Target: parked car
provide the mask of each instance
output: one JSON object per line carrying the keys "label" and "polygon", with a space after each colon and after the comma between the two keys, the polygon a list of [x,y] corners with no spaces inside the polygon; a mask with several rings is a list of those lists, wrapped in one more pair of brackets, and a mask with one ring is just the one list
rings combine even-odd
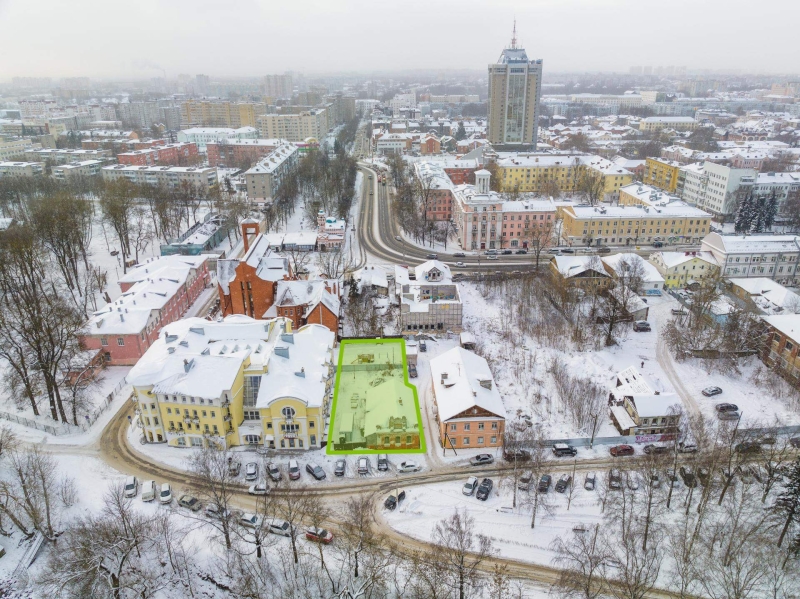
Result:
{"label": "parked car", "polygon": [[515,462],[526,461],[530,460],[531,455],[528,450],[518,448],[514,450],[508,449],[503,451],[503,459],[508,462]]}
{"label": "parked car", "polygon": [[540,493],[547,493],[552,483],[552,476],[545,474],[540,477],[537,486],[537,491]]}
{"label": "parked car", "polygon": [[281,477],[281,472],[279,466],[273,462],[269,462],[266,467],[267,472],[270,478],[275,482],[280,481]]}
{"label": "parked car", "polygon": [[161,487],[159,495],[159,502],[164,505],[169,504],[173,501],[173,496],[171,491],[171,487],[169,483],[164,483]]}
{"label": "parked car", "polygon": [[670,450],[670,448],[666,446],[661,446],[653,444],[645,445],[643,449],[646,454],[659,455],[668,453]]}
{"label": "parked car", "polygon": [[368,457],[360,457],[358,460],[358,473],[363,475],[369,473],[370,469],[370,463]]}
{"label": "parked car", "polygon": [[427,253],[426,258],[429,260],[434,260],[438,259],[438,254],[432,253],[428,254]]}
{"label": "parked car", "polygon": [[131,498],[135,497],[138,493],[138,479],[134,476],[130,476],[125,479],[124,496],[127,498]]}
{"label": "parked car", "polygon": [[734,404],[728,403],[722,403],[715,405],[716,412],[738,412],[738,406]]}
{"label": "parked car", "polygon": [[300,468],[298,462],[294,459],[290,459],[288,463],[288,475],[291,480],[296,480],[300,478],[301,474]]}
{"label": "parked car", "polygon": [[488,478],[484,478],[478,488],[476,494],[476,498],[479,500],[486,501],[490,494],[492,490],[493,486],[493,481]]}
{"label": "parked car", "polygon": [[711,397],[722,393],[722,388],[715,386],[711,386],[706,388],[701,391],[702,394],[707,397]]}
{"label": "parked car", "polygon": [[209,503],[205,509],[205,515],[211,518],[220,520],[228,516],[229,512],[221,508],[215,503]]}
{"label": "parked car", "polygon": [[630,490],[635,491],[639,489],[639,482],[638,477],[635,473],[628,472],[626,475],[626,485]]}
{"label": "parked car", "polygon": [[142,483],[142,501],[153,501],[156,497],[156,481],[152,480],[147,480]]}
{"label": "parked car", "polygon": [[622,485],[622,479],[620,471],[617,469],[611,469],[609,472],[609,488],[615,490],[620,490]]}
{"label": "parked car", "polygon": [[692,468],[688,466],[681,466],[679,470],[680,476],[684,483],[688,487],[693,488],[697,486],[697,479]]}
{"label": "parked car", "polygon": [[416,472],[421,469],[421,465],[416,462],[411,460],[407,460],[400,463],[397,468],[398,473],[405,473]]}
{"label": "parked car", "polygon": [[423,352],[427,352],[427,345],[425,340],[424,339],[419,341],[419,351],[425,353]]}
{"label": "parked car", "polygon": [[596,248],[596,252],[599,254],[607,254],[611,252],[611,248],[603,246],[601,247]]}
{"label": "parked car", "polygon": [[333,539],[333,534],[326,529],[315,527],[311,527],[306,530],[305,536],[308,540],[325,544],[330,544]]}
{"label": "parked car", "polygon": [[494,459],[492,455],[488,454],[479,454],[470,459],[469,463],[473,466],[477,466],[489,464],[493,463]]}
{"label": "parked car", "polygon": [[499,252],[495,249],[488,249],[490,250],[486,250],[485,253],[487,255],[495,255]]}
{"label": "parked car", "polygon": [[762,449],[759,443],[755,441],[746,441],[736,444],[735,448],[736,452],[746,454],[755,454],[760,453]]}
{"label": "parked car", "polygon": [[408,364],[408,370],[409,378],[417,378],[418,376],[417,370],[415,365],[413,364]]}
{"label": "parked car", "polygon": [[268,495],[270,491],[269,487],[265,481],[261,481],[251,486],[248,488],[248,492],[250,495],[263,496]]}
{"label": "parked car", "polygon": [[326,478],[326,474],[322,467],[315,463],[311,462],[306,464],[306,469],[307,473],[311,474],[317,481],[322,480]]}
{"label": "parked car", "polygon": [[455,252],[454,254],[453,252],[453,257],[464,257],[467,255],[463,252]]}
{"label": "parked car", "polygon": [[282,520],[272,520],[269,525],[268,529],[270,533],[275,534],[286,537],[290,537],[292,534],[292,528],[288,521]]}
{"label": "parked car", "polygon": [[525,255],[529,252],[525,249],[519,249],[514,253],[516,254],[521,255]]}
{"label": "parked car", "polygon": [[682,308],[672,308],[670,312],[674,315],[682,316],[688,314],[688,312]]}
{"label": "parked car", "polygon": [[513,253],[513,251],[509,249],[505,249],[507,250],[502,250],[501,254],[504,255],[512,255]]}
{"label": "parked car", "polygon": [[647,332],[651,331],[651,327],[649,321],[636,321],[633,326],[633,330],[637,332]]}
{"label": "parked car", "polygon": [[346,472],[346,467],[347,463],[345,459],[339,459],[335,461],[334,472],[335,476],[344,476]]}
{"label": "parked car", "polygon": [[194,512],[200,511],[201,507],[201,503],[196,497],[189,495],[184,494],[179,497],[178,501],[178,505]]}
{"label": "parked car", "polygon": [[627,456],[634,455],[635,452],[633,447],[629,445],[618,445],[610,448],[610,454],[614,457]]}
{"label": "parked car", "polygon": [[565,493],[567,490],[571,482],[571,476],[568,474],[563,474],[559,479],[555,487],[555,491],[561,493]]}
{"label": "parked car", "polygon": [[255,481],[258,476],[258,464],[255,462],[251,462],[246,464],[245,469],[245,480],[250,481]]}
{"label": "parked car", "polygon": [[228,464],[229,468],[229,476],[235,477],[239,475],[241,470],[241,462],[231,459]]}
{"label": "parked car", "polygon": [[405,499],[406,495],[404,490],[396,490],[391,492],[384,502],[384,506],[386,509],[393,510]]}
{"label": "parked car", "polygon": [[560,251],[565,254],[574,254],[575,252],[575,250],[570,248],[562,248]]}
{"label": "parked car", "polygon": [[263,523],[263,519],[260,515],[248,513],[244,513],[239,519],[239,523],[243,526],[249,528],[256,529],[261,527]]}
{"label": "parked car", "polygon": [[739,419],[740,415],[738,411],[725,411],[721,412],[718,412],[718,419],[726,421],[734,421]]}
{"label": "parked car", "polygon": [[492,255],[487,255],[486,258],[488,260],[498,260],[498,256],[495,254],[490,254]]}
{"label": "parked car", "polygon": [[584,489],[588,491],[593,491],[596,487],[596,474],[592,472],[586,475],[584,485]]}
{"label": "parked car", "polygon": [[567,456],[572,457],[577,454],[577,449],[574,447],[567,444],[561,443],[555,443],[552,448],[553,454],[557,457],[562,457]]}
{"label": "parked car", "polygon": [[466,263],[460,261],[455,263],[455,266],[460,268],[464,268],[467,266]]}
{"label": "parked car", "polygon": [[478,478],[474,476],[470,476],[462,488],[462,493],[467,496],[471,496],[477,488],[478,484]]}
{"label": "parked car", "polygon": [[377,461],[377,467],[379,471],[387,471],[389,468],[389,462],[387,454],[378,454]]}
{"label": "parked car", "polygon": [[698,451],[698,447],[694,442],[690,441],[682,441],[678,443],[678,451],[682,453],[694,453]]}
{"label": "parked car", "polygon": [[524,491],[529,491],[531,484],[533,476],[531,472],[526,472],[520,476],[517,486],[518,489]]}

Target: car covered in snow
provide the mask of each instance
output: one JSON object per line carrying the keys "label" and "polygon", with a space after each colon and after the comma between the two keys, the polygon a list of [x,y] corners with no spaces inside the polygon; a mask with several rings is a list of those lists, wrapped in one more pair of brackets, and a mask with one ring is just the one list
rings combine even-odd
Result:
{"label": "car covered in snow", "polygon": [[305,535],[306,539],[315,542],[326,544],[330,544],[333,539],[333,534],[326,529],[321,528],[317,527],[311,527],[306,530]]}
{"label": "car covered in snow", "polygon": [[377,467],[379,471],[387,471],[389,468],[389,460],[387,454],[378,454],[377,461]]}
{"label": "car covered in snow", "polygon": [[257,479],[258,475],[258,464],[255,462],[251,462],[246,464],[245,469],[245,480],[249,481],[253,481]]}
{"label": "car covered in snow", "polygon": [[588,491],[593,491],[596,487],[596,474],[592,472],[586,475],[584,485],[584,489]]}
{"label": "car covered in snow", "polygon": [[267,473],[272,480],[276,482],[281,480],[281,472],[279,466],[273,462],[269,462],[266,467]]}
{"label": "car covered in snow", "polygon": [[620,471],[617,469],[611,469],[609,472],[609,476],[608,480],[609,488],[613,490],[620,490],[622,487],[622,477]]}
{"label": "car covered in snow", "polygon": [[268,495],[270,491],[269,487],[265,481],[260,481],[253,485],[248,488],[248,494],[256,496],[261,496]]}
{"label": "car covered in snow", "polygon": [[346,472],[347,463],[345,459],[337,459],[334,466],[334,476],[344,476]]}
{"label": "car covered in snow", "polygon": [[710,386],[705,388],[700,392],[707,397],[711,397],[722,393],[722,389],[717,386]]}
{"label": "car covered in snow", "polygon": [[261,527],[263,523],[263,518],[257,514],[245,513],[239,519],[239,523],[243,526],[249,528],[256,529]]}
{"label": "car covered in snow", "polygon": [[474,476],[470,476],[462,488],[462,493],[467,496],[471,496],[475,491],[479,483],[478,478]]}
{"label": "car covered in snow", "polygon": [[290,537],[292,534],[292,528],[288,521],[276,519],[270,522],[268,529],[270,533],[279,535],[280,536]]}

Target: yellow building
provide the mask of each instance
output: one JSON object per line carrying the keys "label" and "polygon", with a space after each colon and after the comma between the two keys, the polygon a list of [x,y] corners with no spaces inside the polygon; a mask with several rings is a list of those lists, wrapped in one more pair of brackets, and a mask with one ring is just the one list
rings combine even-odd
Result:
{"label": "yellow building", "polygon": [[181,121],[182,127],[214,127],[237,128],[248,126],[257,127],[256,117],[266,113],[266,103],[235,103],[227,101],[207,101],[189,100],[181,103]]}
{"label": "yellow building", "polygon": [[218,322],[189,318],[170,324],[129,373],[128,378],[134,389],[139,424],[148,442],[165,442],[174,447],[201,447],[212,443],[222,447],[242,445],[261,445],[269,448],[304,449],[321,447],[325,428],[325,413],[332,394],[334,333],[323,326],[314,324],[292,331],[290,319],[257,320],[236,314]]}
{"label": "yellow building", "polygon": [[654,187],[640,183],[635,182],[625,185],[619,189],[619,204],[627,206],[638,206],[659,207],[671,203],[677,203],[686,204],[677,196],[670,195],[663,191]]}
{"label": "yellow building", "polygon": [[657,116],[641,119],[639,127],[640,131],[645,132],[655,132],[665,129],[669,129],[677,131],[691,131],[696,129],[698,125],[697,121],[691,117],[669,116]]}
{"label": "yellow building", "polygon": [[575,155],[525,154],[502,154],[496,162],[501,184],[501,191],[540,192],[547,189],[547,184],[555,183],[561,192],[573,192],[578,188],[583,172],[592,171],[600,174],[604,180],[604,198],[615,197],[621,187],[630,183],[634,177],[631,172],[599,156]]}
{"label": "yellow building", "polygon": [[637,206],[582,206],[566,205],[559,207],[559,213],[563,221],[562,228],[562,242],[572,246],[584,246],[605,244],[620,245],[630,245],[660,243],[699,243],[709,230],[711,215],[697,208],[685,205],[657,207]]}
{"label": "yellow building", "polygon": [[676,288],[685,287],[688,283],[693,281],[700,282],[705,279],[715,277],[719,269],[718,264],[712,253],[704,251],[696,252],[656,252],[650,256],[649,262],[654,265],[664,279],[664,288]]}
{"label": "yellow building", "polygon": [[680,163],[659,158],[647,158],[643,180],[645,184],[654,186],[673,194],[677,189],[680,169],[682,165]]}

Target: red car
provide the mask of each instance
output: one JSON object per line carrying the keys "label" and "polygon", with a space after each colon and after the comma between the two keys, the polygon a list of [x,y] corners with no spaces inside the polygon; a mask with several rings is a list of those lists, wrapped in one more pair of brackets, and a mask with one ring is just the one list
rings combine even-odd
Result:
{"label": "red car", "polygon": [[325,529],[315,527],[311,527],[306,531],[305,535],[308,540],[321,543],[328,544],[332,542],[333,538],[333,534],[329,531]]}
{"label": "red car", "polygon": [[619,445],[610,448],[610,454],[615,457],[621,456],[625,456],[634,455],[634,448],[629,445]]}

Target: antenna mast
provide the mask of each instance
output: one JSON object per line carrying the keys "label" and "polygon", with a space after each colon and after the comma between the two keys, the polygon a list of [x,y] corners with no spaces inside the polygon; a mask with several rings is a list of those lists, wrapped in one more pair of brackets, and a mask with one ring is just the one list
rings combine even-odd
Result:
{"label": "antenna mast", "polygon": [[514,23],[512,35],[511,45],[511,49],[516,49],[517,40],[516,35],[516,19],[514,19]]}

